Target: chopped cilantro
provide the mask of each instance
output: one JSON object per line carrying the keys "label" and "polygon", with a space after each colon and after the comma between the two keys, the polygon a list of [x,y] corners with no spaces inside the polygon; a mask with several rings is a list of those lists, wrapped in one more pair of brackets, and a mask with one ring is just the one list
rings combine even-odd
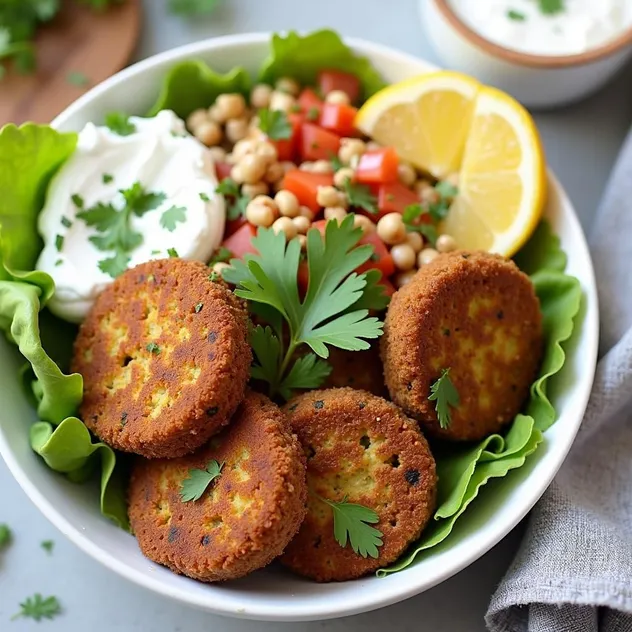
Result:
{"label": "chopped cilantro", "polygon": [[377,200],[367,185],[351,182],[351,180],[347,179],[344,185],[344,189],[351,207],[361,208],[372,214],[378,213]]}
{"label": "chopped cilantro", "polygon": [[179,255],[176,249],[172,247],[167,249],[167,254],[168,254],[170,258],[177,258],[180,256]]}
{"label": "chopped cilantro", "polygon": [[160,224],[162,227],[170,232],[174,231],[178,223],[183,223],[186,219],[186,207],[178,207],[174,205],[162,213],[160,220]]}
{"label": "chopped cilantro", "polygon": [[232,252],[225,247],[222,246],[216,251],[211,259],[208,264],[211,267],[217,263],[228,262],[233,256]]}
{"label": "chopped cilantro", "polygon": [[108,113],[105,117],[105,125],[113,132],[121,136],[129,136],[137,131],[136,126],[130,121],[130,117],[125,113],[118,111]]}
{"label": "chopped cilantro", "polygon": [[10,544],[12,537],[12,533],[8,525],[4,524],[0,524],[0,549],[6,548]]}
{"label": "chopped cilantro", "polygon": [[62,259],[57,259],[55,262],[55,267],[62,265],[63,261]]}
{"label": "chopped cilantro", "polygon": [[289,139],[292,134],[292,127],[285,112],[279,110],[261,109],[258,111],[259,125],[260,130],[265,133],[268,138],[272,140],[276,140]]}
{"label": "chopped cilantro", "polygon": [[210,197],[206,193],[202,192],[199,195],[200,199],[205,202],[209,202],[210,201]]}
{"label": "chopped cilantro", "polygon": [[57,234],[55,238],[55,245],[56,249],[58,252],[62,250],[64,242],[64,237],[65,236]]}
{"label": "chopped cilantro", "polygon": [[82,209],[84,208],[84,199],[78,194],[74,194],[70,197],[73,203],[77,208]]}
{"label": "chopped cilantro", "polygon": [[221,474],[224,463],[219,463],[215,460],[210,460],[205,470],[195,469],[189,470],[188,477],[182,481],[180,495],[182,502],[198,501],[206,491],[211,483],[218,478]]}
{"label": "chopped cilantro", "polygon": [[33,597],[29,597],[24,602],[20,603],[21,610],[12,617],[12,621],[21,617],[33,619],[38,622],[44,619],[52,619],[61,613],[61,607],[56,597],[53,596],[44,598],[37,592]]}
{"label": "chopped cilantro", "polygon": [[543,14],[548,15],[554,15],[566,11],[565,0],[536,0],[538,4],[540,10]]}
{"label": "chopped cilantro", "polygon": [[451,417],[450,408],[458,407],[460,401],[459,394],[449,376],[450,368],[443,370],[440,377],[430,387],[431,393],[427,400],[436,402],[435,408],[441,429],[447,429],[451,422]]}
{"label": "chopped cilantro", "polygon": [[526,20],[527,19],[525,14],[519,11],[513,9],[509,9],[506,14],[508,18],[514,21],[519,21],[521,22]]}
{"label": "chopped cilantro", "polygon": [[157,355],[161,352],[159,345],[154,342],[149,342],[146,346],[147,351]]}
{"label": "chopped cilantro", "polygon": [[61,218],[61,223],[64,227],[69,228],[72,226],[72,223],[67,217],[63,216]]}
{"label": "chopped cilantro", "polygon": [[199,313],[203,308],[204,303],[199,303],[197,304],[196,304],[194,309],[195,313]]}
{"label": "chopped cilantro", "polygon": [[110,174],[104,173],[102,176],[102,181],[104,184],[108,184],[112,182],[114,179],[114,177]]}
{"label": "chopped cilantro", "polygon": [[68,84],[78,87],[85,87],[90,84],[90,80],[86,74],[80,71],[70,71],[66,76],[66,80]]}
{"label": "chopped cilantro", "polygon": [[230,178],[224,178],[216,188],[216,192],[225,196],[227,204],[227,219],[232,220],[237,219],[245,214],[247,206],[251,198],[241,194],[239,185],[235,181]]}
{"label": "chopped cilantro", "polygon": [[46,540],[41,542],[41,547],[50,555],[52,554],[54,547],[54,541],[50,540]]}

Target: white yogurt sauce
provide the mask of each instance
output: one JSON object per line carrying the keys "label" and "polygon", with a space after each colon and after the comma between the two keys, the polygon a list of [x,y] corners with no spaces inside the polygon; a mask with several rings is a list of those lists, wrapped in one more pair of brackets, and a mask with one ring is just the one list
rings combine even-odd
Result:
{"label": "white yogurt sauce", "polygon": [[[217,182],[213,160],[207,148],[186,132],[184,122],[171,111],[163,111],[153,118],[130,118],[137,131],[127,136],[116,135],[107,128],[88,123],[80,133],[77,149],[50,184],[45,205],[39,217],[39,230],[45,245],[37,263],[37,268],[51,275],[57,287],[49,306],[52,312],[66,320],[79,323],[87,314],[95,299],[114,279],[99,269],[99,261],[113,256],[113,252],[99,250],[88,238],[101,233],[76,216],[81,210],[73,201],[72,196],[80,196],[85,210],[100,202],[122,208],[125,202],[119,190],[127,189],[139,181],[146,192],[163,193],[166,199],[156,208],[139,217],[132,215],[129,226],[144,237],[142,243],[126,255],[130,257],[128,268],[153,259],[167,258],[169,249],[174,249],[180,257],[191,260],[207,261],[222,241],[225,221],[224,197],[215,193]],[[161,225],[162,213],[174,206],[186,208],[183,220],[171,231]]]}
{"label": "white yogurt sauce", "polygon": [[530,54],[561,56],[578,54],[603,45],[615,38],[632,25],[632,0],[563,0],[563,10],[552,15],[544,13],[540,7],[541,0],[450,0],[450,4],[461,19],[471,28],[490,41],[507,48]]}

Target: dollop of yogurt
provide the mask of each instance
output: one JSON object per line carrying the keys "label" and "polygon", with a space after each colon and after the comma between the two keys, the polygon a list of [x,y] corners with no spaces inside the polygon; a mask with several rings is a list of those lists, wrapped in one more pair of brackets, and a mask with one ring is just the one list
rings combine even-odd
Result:
{"label": "dollop of yogurt", "polygon": [[[140,215],[130,213],[129,228],[143,237],[141,243],[127,254],[129,268],[150,260],[176,255],[189,260],[208,261],[223,239],[225,220],[225,206],[223,196],[215,192],[217,184],[214,162],[208,149],[196,139],[187,133],[184,122],[171,111],[165,109],[152,118],[129,117],[136,131],[126,136],[119,135],[107,128],[88,123],[80,133],[76,151],[60,170],[50,184],[45,205],[40,214],[38,227],[45,244],[37,263],[37,269],[49,273],[55,282],[56,291],[48,306],[59,317],[72,322],[82,322],[98,295],[113,281],[113,277],[100,269],[99,263],[115,254],[97,247],[90,239],[101,234],[93,227],[77,215],[99,204],[110,204],[117,209],[124,208],[125,202],[122,192],[139,182],[145,192],[159,194],[162,202],[151,210]],[[170,212],[171,221],[165,221],[163,214],[174,207],[182,210]]]}
{"label": "dollop of yogurt", "polygon": [[[564,0],[560,3],[545,4],[540,0],[450,0],[450,4],[462,20],[471,28],[490,41],[506,48],[529,54],[559,56],[579,54],[606,44],[617,37],[632,25],[632,3],[627,0]],[[543,3],[550,10],[558,7],[558,11],[548,13],[542,10]]]}

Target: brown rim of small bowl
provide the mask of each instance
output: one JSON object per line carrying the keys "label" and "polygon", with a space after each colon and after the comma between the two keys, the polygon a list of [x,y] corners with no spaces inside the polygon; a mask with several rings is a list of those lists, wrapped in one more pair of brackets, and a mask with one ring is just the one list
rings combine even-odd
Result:
{"label": "brown rim of small bowl", "polygon": [[433,0],[446,20],[466,39],[486,52],[499,57],[509,62],[524,66],[540,68],[559,68],[585,65],[596,62],[617,52],[627,45],[632,44],[632,26],[616,38],[601,46],[582,53],[564,56],[548,56],[523,53],[509,49],[494,43],[483,37],[464,22],[449,5],[449,0]]}

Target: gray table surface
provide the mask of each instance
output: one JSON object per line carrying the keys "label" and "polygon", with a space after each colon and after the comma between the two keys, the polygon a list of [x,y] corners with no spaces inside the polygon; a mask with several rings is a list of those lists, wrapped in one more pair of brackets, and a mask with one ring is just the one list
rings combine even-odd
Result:
{"label": "gray table surface", "polygon": [[[269,624],[226,619],[201,613],[149,593],[106,570],[67,541],[44,519],[15,483],[4,465],[0,462],[0,523],[9,522],[15,533],[14,545],[0,557],[0,630],[24,631],[38,629],[54,632],[108,632],[112,630],[130,631],[191,632],[218,630],[229,632],[292,630],[343,632],[376,632],[388,627],[403,631],[482,632],[485,628],[483,618],[490,596],[510,562],[520,537],[519,528],[474,565],[440,586],[407,602],[373,613],[321,623]],[[166,0],[145,0],[145,23],[143,36],[136,55],[138,59],[189,42],[228,33],[279,30],[292,28],[308,30],[328,25],[347,35],[360,37],[395,47],[440,63],[424,39],[419,21],[416,0],[319,0],[315,3],[296,0],[225,0],[214,16],[189,22],[167,15]],[[536,114],[550,163],[573,199],[584,227],[589,232],[602,191],[632,116],[632,68],[627,69],[600,94],[581,104],[562,110]],[[65,608],[62,616],[51,622],[39,624],[24,620],[7,623],[22,599],[35,592],[57,595]],[[51,557],[40,548],[41,540],[53,539],[57,543]]]}

